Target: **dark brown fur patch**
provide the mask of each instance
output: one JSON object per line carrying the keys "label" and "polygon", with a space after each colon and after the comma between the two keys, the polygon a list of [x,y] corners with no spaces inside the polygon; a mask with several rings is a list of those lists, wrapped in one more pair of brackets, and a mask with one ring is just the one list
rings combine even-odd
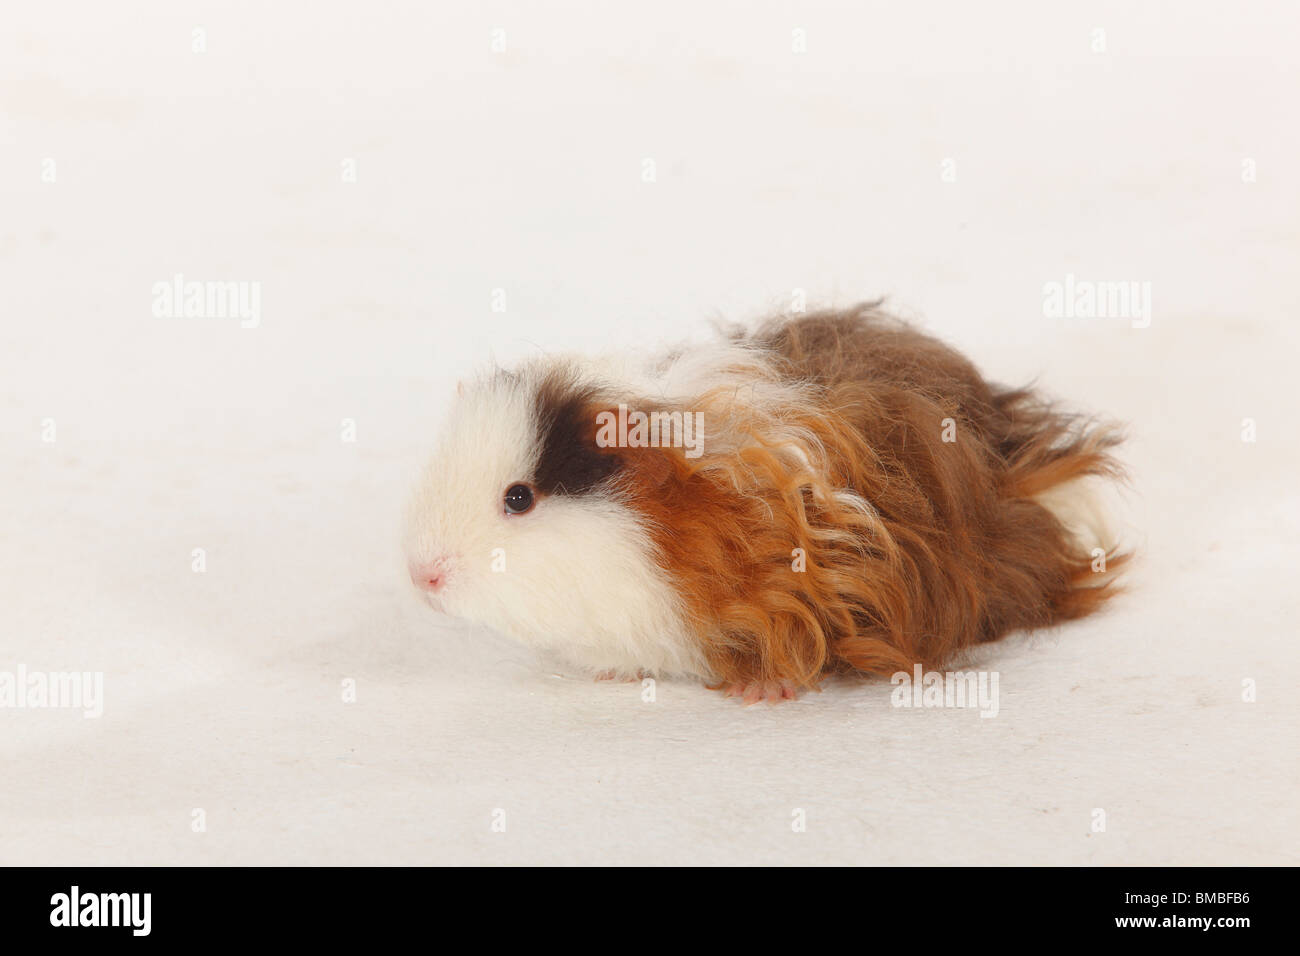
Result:
{"label": "dark brown fur patch", "polygon": [[558,369],[541,382],[535,396],[535,408],[539,429],[540,454],[534,477],[534,485],[542,493],[554,495],[578,495],[586,493],[601,485],[618,470],[620,462],[615,450],[598,448],[596,441],[596,415],[599,409],[596,389],[578,384],[573,374]]}

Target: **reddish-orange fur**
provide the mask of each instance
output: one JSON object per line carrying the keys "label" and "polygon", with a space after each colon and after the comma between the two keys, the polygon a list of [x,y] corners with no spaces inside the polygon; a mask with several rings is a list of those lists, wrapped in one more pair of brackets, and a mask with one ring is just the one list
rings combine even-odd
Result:
{"label": "reddish-orange fur", "polygon": [[[867,307],[775,321],[736,339],[773,354],[777,380],[800,385],[806,399],[752,416],[723,391],[699,398],[713,434],[745,435],[747,442],[690,459],[678,448],[624,450],[618,483],[629,502],[643,514],[659,549],[661,563],[682,594],[715,676],[723,684],[782,679],[812,687],[832,671],[883,673],[941,664],[971,645],[1092,613],[1114,592],[1092,572],[1091,561],[1053,514],[1030,497],[1084,475],[1116,477],[1120,470],[1109,453],[1119,436],[1056,410],[1027,390],[1003,390],[987,383],[966,359],[936,340]],[[810,462],[782,447],[790,434],[807,436],[816,453]],[[865,511],[834,494],[848,488],[871,504]],[[956,441],[943,441],[945,419],[954,422]],[[1128,556],[1111,553],[1106,566],[1113,572]],[[805,570],[793,570],[795,548],[805,554]]]}

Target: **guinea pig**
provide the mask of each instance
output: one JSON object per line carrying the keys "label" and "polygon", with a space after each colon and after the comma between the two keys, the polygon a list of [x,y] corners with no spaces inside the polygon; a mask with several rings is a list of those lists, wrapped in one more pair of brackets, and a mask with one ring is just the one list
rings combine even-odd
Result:
{"label": "guinea pig", "polygon": [[688,676],[747,702],[791,699],[833,674],[878,675],[940,666],[974,645],[1091,614],[1113,595],[1115,574],[1127,558],[1108,538],[1092,486],[1123,477],[1112,451],[1122,438],[1116,429],[1060,410],[1030,389],[992,385],[958,351],[869,305],[772,319],[753,329],[725,329],[714,345],[678,349],[659,358],[538,358],[512,370],[494,370],[460,391],[436,452],[409,504],[404,544],[413,583],[437,610],[491,627],[601,677]]}

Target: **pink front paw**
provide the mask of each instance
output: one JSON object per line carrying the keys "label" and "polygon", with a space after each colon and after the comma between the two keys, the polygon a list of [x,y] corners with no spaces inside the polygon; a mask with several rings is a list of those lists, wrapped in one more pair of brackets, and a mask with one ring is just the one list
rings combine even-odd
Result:
{"label": "pink front paw", "polygon": [[798,699],[798,689],[792,681],[784,680],[770,680],[744,683],[732,683],[725,686],[723,690],[725,697],[740,697],[746,706],[762,701],[772,704]]}

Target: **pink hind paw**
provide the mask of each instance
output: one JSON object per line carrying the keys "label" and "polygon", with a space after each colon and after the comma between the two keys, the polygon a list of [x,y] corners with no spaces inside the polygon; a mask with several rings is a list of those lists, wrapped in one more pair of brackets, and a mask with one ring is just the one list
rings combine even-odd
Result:
{"label": "pink hind paw", "polygon": [[621,679],[623,683],[634,683],[651,676],[647,671],[638,671],[636,675],[628,677],[622,675],[621,672],[612,669],[598,672],[594,675],[594,680],[598,682],[612,681]]}
{"label": "pink hind paw", "polygon": [[725,697],[739,697],[747,707],[762,700],[773,705],[784,701],[798,699],[798,689],[792,681],[784,680],[770,680],[768,681],[755,681],[747,683],[732,683],[725,686],[723,690]]}

